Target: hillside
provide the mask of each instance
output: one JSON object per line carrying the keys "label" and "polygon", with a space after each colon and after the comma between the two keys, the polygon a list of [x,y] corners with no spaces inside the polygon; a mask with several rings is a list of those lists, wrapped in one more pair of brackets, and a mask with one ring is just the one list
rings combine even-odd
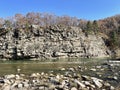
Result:
{"label": "hillside", "polygon": [[24,58],[31,59],[40,59],[61,58],[95,58],[112,57],[119,56],[119,39],[120,41],[119,34],[119,26],[120,28],[119,19],[119,15],[101,20],[96,21],[90,21],[74,18],[76,17],[62,16],[61,17],[49,14],[31,13],[29,13],[25,16],[20,14],[16,14],[14,17],[7,19],[2,19],[1,17],[0,24],[0,58],[3,59],[26,59]]}

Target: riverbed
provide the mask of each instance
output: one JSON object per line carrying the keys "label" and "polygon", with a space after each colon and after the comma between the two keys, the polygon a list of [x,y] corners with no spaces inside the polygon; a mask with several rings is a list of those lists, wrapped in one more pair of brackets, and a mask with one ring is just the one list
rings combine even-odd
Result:
{"label": "riverbed", "polygon": [[[2,76],[10,74],[16,74],[21,73],[27,75],[29,75],[33,73],[43,73],[41,72],[47,73],[51,73],[56,74],[60,73],[61,74],[65,74],[66,72],[67,71],[72,69],[73,70],[77,73],[82,74],[80,75],[85,75],[93,77],[96,77],[101,79],[105,81],[110,83],[112,85],[116,87],[120,86],[120,65],[117,61],[117,64],[115,63],[108,62],[108,59],[63,59],[59,60],[56,59],[47,61],[46,60],[40,61],[34,61],[26,60],[14,61],[16,60],[10,61],[1,61],[0,64],[0,76]],[[18,71],[19,69],[19,73]]]}

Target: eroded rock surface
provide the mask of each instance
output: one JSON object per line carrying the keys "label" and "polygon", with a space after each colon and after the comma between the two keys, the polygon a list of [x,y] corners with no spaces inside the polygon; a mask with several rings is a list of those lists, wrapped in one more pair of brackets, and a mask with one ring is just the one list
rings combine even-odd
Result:
{"label": "eroded rock surface", "polygon": [[76,57],[81,57],[85,58],[96,57],[107,57],[110,55],[109,50],[106,46],[104,41],[102,38],[102,36],[93,34],[87,35],[79,28],[77,27],[66,27],[56,26],[52,26],[50,27],[45,29],[40,27],[32,27],[27,31],[23,30],[25,29],[19,30],[15,29],[11,30],[0,36],[0,58],[9,59],[29,58],[37,59],[44,58],[59,58]]}

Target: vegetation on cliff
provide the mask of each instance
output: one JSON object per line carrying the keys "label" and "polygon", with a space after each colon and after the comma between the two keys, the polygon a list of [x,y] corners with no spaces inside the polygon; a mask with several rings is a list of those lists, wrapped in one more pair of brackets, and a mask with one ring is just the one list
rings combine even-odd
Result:
{"label": "vegetation on cliff", "polygon": [[[55,25],[70,26],[74,26],[79,27],[88,34],[89,33],[93,32],[96,33],[100,32],[106,34],[109,38],[108,42],[110,46],[115,47],[117,46],[118,47],[120,46],[120,42],[119,44],[120,39],[119,34],[120,36],[120,15],[118,15],[111,17],[106,18],[104,19],[91,21],[75,18],[77,17],[71,17],[66,15],[62,16],[57,16],[53,14],[45,13],[37,13],[31,12],[24,15],[20,14],[16,14],[15,16],[7,18],[6,19],[0,18],[0,28],[4,28],[3,27],[9,30],[14,29],[12,28],[17,28],[18,30],[23,29],[27,31],[28,30],[30,30],[30,25],[38,25],[45,28],[51,26]],[[1,32],[0,34],[5,31],[3,31],[1,29],[0,33]]]}

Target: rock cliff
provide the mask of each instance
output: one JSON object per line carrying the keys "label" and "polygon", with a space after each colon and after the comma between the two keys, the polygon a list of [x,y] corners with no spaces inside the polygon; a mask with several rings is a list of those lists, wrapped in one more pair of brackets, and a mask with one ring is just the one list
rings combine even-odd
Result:
{"label": "rock cliff", "polygon": [[96,58],[103,57],[107,57],[110,55],[109,50],[106,46],[104,41],[102,38],[102,36],[93,34],[87,35],[79,28],[77,27],[70,27],[56,26],[52,26],[47,28],[43,28],[38,26],[32,25],[29,29],[25,31],[24,28],[17,30],[19,29],[13,29],[8,31],[4,29],[1,29],[0,38],[0,58],[3,59],[18,59],[27,58],[31,59],[54,58],[64,58],[73,57],[92,58],[90,57]]}

